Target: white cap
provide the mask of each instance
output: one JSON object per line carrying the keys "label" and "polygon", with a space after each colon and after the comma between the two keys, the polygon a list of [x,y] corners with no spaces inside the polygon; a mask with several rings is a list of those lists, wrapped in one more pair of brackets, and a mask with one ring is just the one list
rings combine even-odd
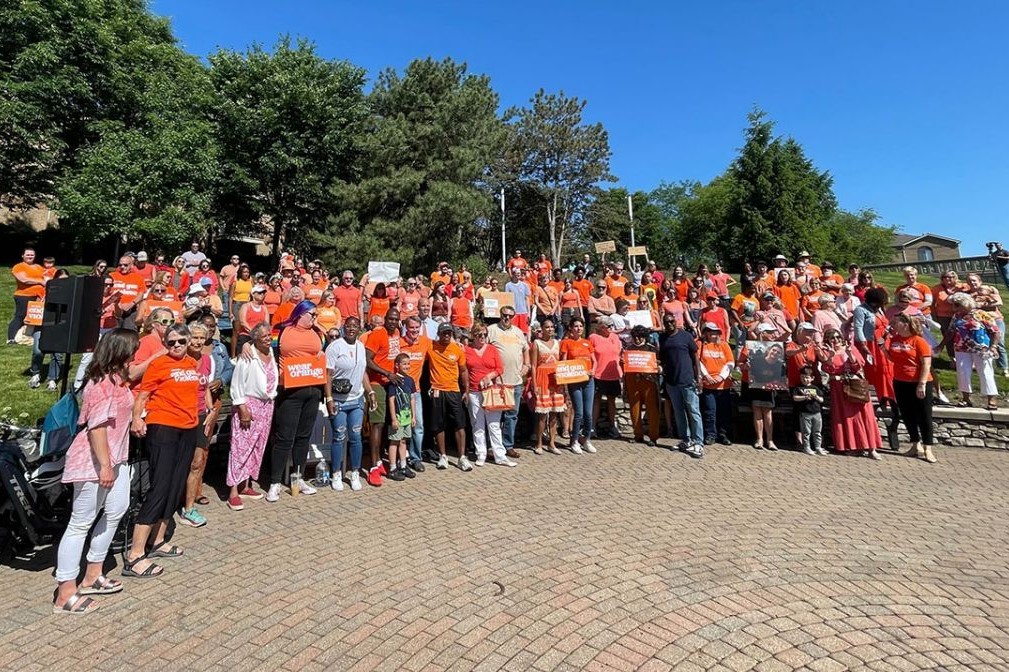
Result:
{"label": "white cap", "polygon": [[187,296],[194,296],[198,294],[207,293],[206,288],[202,284],[196,283],[191,285],[187,293]]}

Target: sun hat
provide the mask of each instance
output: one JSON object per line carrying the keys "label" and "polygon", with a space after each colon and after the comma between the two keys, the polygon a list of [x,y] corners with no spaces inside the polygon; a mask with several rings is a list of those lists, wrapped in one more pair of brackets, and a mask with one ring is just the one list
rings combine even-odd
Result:
{"label": "sun hat", "polygon": [[713,322],[707,322],[703,324],[702,330],[707,331],[716,331],[721,332],[721,328],[717,324]]}

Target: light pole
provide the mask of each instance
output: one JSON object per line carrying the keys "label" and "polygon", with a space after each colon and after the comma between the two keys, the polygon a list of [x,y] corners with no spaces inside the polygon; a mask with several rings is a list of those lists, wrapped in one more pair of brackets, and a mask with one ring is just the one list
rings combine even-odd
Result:
{"label": "light pole", "polygon": [[505,197],[505,192],[503,187],[502,187],[498,196],[501,213],[501,234],[502,256],[502,271],[506,270],[507,264],[506,236]]}
{"label": "light pole", "polygon": [[630,225],[631,247],[636,247],[635,236],[633,215],[633,211],[632,196],[628,194],[627,198],[628,212],[629,213]]}

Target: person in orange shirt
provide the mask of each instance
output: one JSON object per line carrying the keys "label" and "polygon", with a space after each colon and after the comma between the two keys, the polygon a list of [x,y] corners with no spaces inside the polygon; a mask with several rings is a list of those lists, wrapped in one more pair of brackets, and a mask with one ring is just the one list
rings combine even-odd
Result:
{"label": "person in orange shirt", "polygon": [[360,320],[362,324],[366,323],[365,314],[363,307],[363,290],[359,287],[355,286],[354,281],[355,280],[353,272],[349,270],[345,270],[342,274],[341,279],[341,284],[333,289],[336,300],[336,305],[344,319],[350,316],[356,316]]}
{"label": "person in orange shirt", "polygon": [[472,303],[465,297],[465,287],[461,285],[456,285],[454,295],[449,304],[449,323],[459,328],[467,330],[471,328],[474,322]]}
{"label": "person in orange shirt", "polygon": [[418,281],[414,278],[407,278],[405,288],[400,291],[398,298],[398,308],[401,318],[416,317],[419,313],[419,306],[421,301],[424,297],[418,288]]}
{"label": "person in orange shirt", "polygon": [[408,466],[416,472],[424,472],[424,468],[422,448],[424,440],[423,396],[421,390],[420,383],[423,371],[432,343],[431,339],[424,335],[422,322],[418,316],[411,316],[404,319],[404,335],[400,342],[400,352],[410,356],[408,374],[414,381],[415,389],[413,401],[416,409],[417,424],[408,447],[409,455]]}
{"label": "person in orange shirt", "polygon": [[803,315],[801,319],[812,321],[813,314],[820,308],[819,300],[825,293],[821,288],[821,280],[818,278],[811,278],[808,283],[808,290],[802,295],[801,304]]}
{"label": "person in orange shirt", "polygon": [[[371,294],[368,298],[368,302],[369,306],[367,315],[368,323],[370,324],[375,322],[377,317],[383,318],[390,309],[391,301],[387,295],[385,283],[380,282],[375,285]],[[383,404],[382,411],[386,410]]]}
{"label": "person in orange shirt", "polygon": [[552,273],[553,267],[552,262],[547,258],[546,254],[541,253],[538,259],[534,264],[534,268],[537,274],[537,275],[550,277]]}
{"label": "person in orange shirt", "polygon": [[931,314],[931,309],[933,298],[931,289],[923,283],[918,282],[918,274],[917,269],[911,266],[907,266],[902,269],[906,282],[895,289],[895,294],[907,289],[913,292],[913,299],[910,305],[921,310],[921,312],[927,315]]}
{"label": "person in orange shirt", "polygon": [[836,295],[840,293],[844,280],[842,276],[836,272],[834,264],[829,261],[825,261],[822,266],[820,279],[822,288],[829,293]]}
{"label": "person in orange shirt", "polygon": [[149,263],[147,251],[142,250],[136,254],[136,260],[134,266],[134,270],[141,275],[144,279],[146,287],[151,287],[154,281],[158,269],[155,264]]}
{"label": "person in orange shirt", "polygon": [[730,446],[731,442],[728,437],[731,420],[731,403],[730,392],[732,385],[731,373],[735,366],[732,350],[723,339],[723,333],[720,325],[709,321],[702,325],[702,336],[698,349],[698,356],[701,367],[702,379],[702,388],[700,402],[703,420],[705,445],[711,445],[716,442]]}
{"label": "person in orange shirt", "polygon": [[35,263],[36,254],[33,249],[28,248],[23,251],[22,261],[14,266],[11,271],[16,283],[14,294],[14,312],[13,317],[8,326],[7,344],[13,344],[16,334],[24,323],[30,301],[38,300],[43,296],[46,280],[43,267]]}
{"label": "person in orange shirt", "polygon": [[894,391],[901,418],[908,432],[912,445],[907,455],[921,458],[930,463],[937,461],[932,451],[934,442],[932,413],[934,386],[931,370],[932,360],[932,349],[922,335],[921,321],[902,313],[895,316],[892,325],[895,332],[887,346],[887,353],[893,365]]}
{"label": "person in orange shirt", "polygon": [[798,286],[795,285],[788,270],[782,270],[777,272],[777,282],[772,291],[781,301],[788,317],[794,320],[801,319],[800,304],[800,298],[801,294]]}
{"label": "person in orange shirt", "polygon": [[311,273],[311,282],[307,284],[303,287],[307,299],[319,305],[323,295],[329,288],[329,283],[323,277],[322,271],[317,268]]}
{"label": "person in orange shirt", "polygon": [[316,320],[316,327],[320,329],[327,337],[327,342],[334,340],[339,336],[339,331],[342,325],[342,317],[338,309],[335,304],[335,297],[331,291],[325,291],[321,297],[318,306],[318,314]]}
{"label": "person in orange shirt", "polygon": [[605,279],[607,287],[607,295],[611,297],[614,301],[625,298],[625,288],[628,282],[627,278],[622,274],[622,267],[614,267],[613,271]]}
{"label": "person in orange shirt", "polygon": [[120,296],[119,308],[121,315],[119,327],[123,328],[136,329],[136,319],[137,305],[143,296],[146,286],[143,276],[134,270],[134,258],[130,255],[125,255],[120,258],[117,270],[109,274],[114,282],[114,291],[118,292]]}
{"label": "person in orange shirt", "polygon": [[652,310],[657,310],[659,301],[662,295],[661,287],[655,283],[654,278],[651,272],[645,271],[642,277],[641,283],[638,289],[639,295],[646,297]]}
{"label": "person in orange shirt", "polygon": [[800,251],[796,259],[796,264],[797,268],[801,264],[805,266],[808,277],[813,278],[819,278],[823,275],[822,270],[818,265],[811,263],[811,256],[808,251],[802,250],[804,251]]}
{"label": "person in orange shirt", "polygon": [[400,317],[397,309],[391,308],[385,313],[382,326],[372,329],[366,340],[367,372],[376,396],[376,410],[369,413],[371,432],[369,439],[370,455],[371,460],[366,482],[377,487],[382,484],[381,478],[386,470],[381,462],[380,454],[386,419],[387,403],[385,387],[391,383],[398,384],[400,377],[394,366],[395,358],[401,353]]}
{"label": "person in orange shirt", "polygon": [[594,285],[592,281],[585,277],[585,269],[579,266],[574,269],[574,278],[571,282],[573,288],[579,293],[583,310],[583,320],[587,321],[589,318],[588,309],[589,301]]}
{"label": "person in orange shirt", "polygon": [[559,314],[560,304],[560,297],[556,290],[550,286],[546,275],[538,275],[538,285],[533,292],[533,296],[536,312],[533,321],[541,321],[547,317],[557,318]]}
{"label": "person in orange shirt", "polygon": [[566,333],[570,321],[576,317],[583,318],[583,310],[586,306],[582,301],[580,292],[575,289],[572,280],[568,279],[563,281],[561,290],[559,294],[560,300],[561,332]]}
{"label": "person in orange shirt", "polygon": [[[948,333],[950,324],[957,309],[947,300],[955,293],[969,291],[969,285],[960,282],[955,271],[944,271],[940,278],[940,284],[931,289],[933,299],[931,307],[933,315],[940,326],[940,331],[943,335]],[[950,360],[954,360],[953,351],[953,339],[946,339],[946,351]]]}
{"label": "person in orange shirt", "polygon": [[454,429],[456,446],[459,452],[458,467],[463,471],[471,471],[473,467],[466,456],[466,414],[462,399],[468,395],[469,378],[464,349],[453,340],[454,328],[449,324],[441,324],[438,329],[438,339],[432,346],[428,355],[431,391],[431,405],[432,415],[429,426],[434,435],[439,455],[437,469],[448,469],[445,432],[450,428]]}
{"label": "person in orange shirt", "polygon": [[676,266],[673,270],[671,276],[668,280],[670,282],[680,301],[686,301],[688,291],[691,286],[691,281],[686,277],[684,269],[680,266]]}
{"label": "person in orange shirt", "polygon": [[236,353],[245,343],[250,342],[250,335],[255,326],[262,323],[270,325],[270,318],[269,311],[264,302],[267,289],[264,285],[254,285],[250,293],[252,300],[242,305],[239,312],[237,323],[233,328],[233,334],[236,338]]}
{"label": "person in orange shirt", "polygon": [[513,257],[507,261],[506,268],[509,275],[510,276],[513,269],[517,269],[522,270],[528,268],[528,261],[521,255],[523,254],[521,250],[516,249],[513,253]]}
{"label": "person in orange shirt", "polygon": [[264,305],[266,305],[271,318],[271,322],[276,311],[283,301],[283,290],[281,286],[282,275],[275,274],[270,278],[264,300]]}
{"label": "person in orange shirt", "polygon": [[304,300],[304,294],[300,287],[295,287],[288,291],[284,302],[279,305],[271,318],[271,324],[275,327],[288,321],[296,305]]}
{"label": "person in orange shirt", "polygon": [[565,286],[565,280],[563,277],[563,271],[559,268],[552,269],[552,278],[549,280],[548,285],[557,291],[559,296],[564,290]]}

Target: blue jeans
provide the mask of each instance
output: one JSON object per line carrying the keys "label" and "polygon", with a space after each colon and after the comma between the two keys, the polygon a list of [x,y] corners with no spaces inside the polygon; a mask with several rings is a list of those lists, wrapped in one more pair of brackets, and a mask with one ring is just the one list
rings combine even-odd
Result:
{"label": "blue jeans", "polygon": [[1006,324],[1004,319],[997,320],[997,324],[1000,334],[1000,340],[997,344],[998,358],[999,366],[1004,371],[1009,368],[1009,356],[1007,356],[1006,343]]}
{"label": "blue jeans", "polygon": [[699,398],[696,385],[692,383],[688,385],[666,385],[667,396],[670,400],[680,438],[688,444],[703,442],[703,436],[702,421],[699,404]]}
{"label": "blue jeans", "polygon": [[701,405],[703,414],[704,434],[705,440],[714,440],[728,436],[731,413],[730,406],[731,402],[729,390],[706,389],[701,392]]}
{"label": "blue jeans", "polygon": [[594,395],[594,379],[590,377],[587,382],[568,384],[568,390],[573,408],[573,427],[571,435],[572,443],[583,437],[587,439],[591,436],[592,428],[592,411]]}
{"label": "blue jeans", "polygon": [[501,427],[503,444],[506,450],[513,449],[515,444],[515,433],[524,387],[522,384],[514,386],[514,409],[502,412]]}
{"label": "blue jeans", "polygon": [[330,417],[333,433],[333,438],[331,446],[331,470],[333,474],[344,471],[344,457],[345,449],[348,443],[350,448],[350,463],[351,471],[358,471],[361,467],[363,447],[362,438],[362,429],[364,414],[364,395],[356,399],[346,402],[335,402],[335,413]]}
{"label": "blue jeans", "polygon": [[[42,371],[45,354],[40,349],[39,345],[41,332],[41,328],[35,328],[33,336],[33,345],[32,354],[30,362],[30,374],[42,376]],[[56,381],[60,379],[64,356],[62,353],[51,353],[47,376],[46,380]]]}
{"label": "blue jeans", "polygon": [[1001,265],[995,263],[996,267],[1002,278],[1007,287],[1009,287],[1009,263]]}
{"label": "blue jeans", "polygon": [[422,461],[423,452],[424,430],[424,422],[423,397],[421,392],[413,392],[412,397],[417,423],[412,432],[408,447],[410,461]]}

